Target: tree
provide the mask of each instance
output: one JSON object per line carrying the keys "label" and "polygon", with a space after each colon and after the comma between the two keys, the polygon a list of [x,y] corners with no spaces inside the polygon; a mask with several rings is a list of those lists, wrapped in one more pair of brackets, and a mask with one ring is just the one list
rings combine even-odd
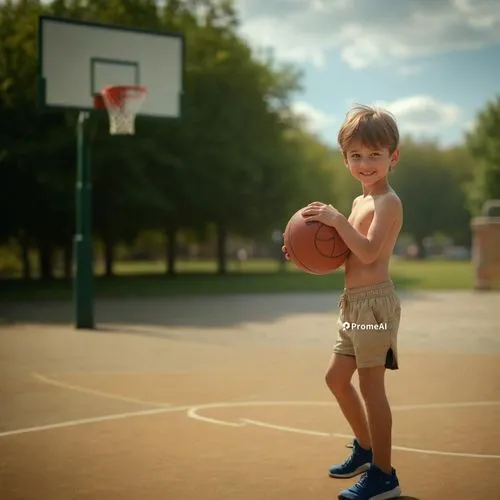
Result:
{"label": "tree", "polygon": [[442,231],[454,240],[455,244],[459,245],[470,246],[471,240],[470,220],[472,215],[468,201],[468,190],[473,178],[475,169],[475,162],[464,144],[446,149],[440,152],[444,168],[449,176],[449,183],[447,188],[442,195],[445,201],[444,206],[447,208],[443,214],[444,222]]}
{"label": "tree", "polygon": [[487,102],[476,118],[474,128],[466,134],[466,144],[475,162],[474,175],[468,186],[467,197],[470,209],[474,214],[478,214],[484,202],[489,199],[500,199],[500,93],[492,100]]}
{"label": "tree", "polygon": [[218,266],[220,274],[226,271],[226,241],[230,234],[255,236],[269,230],[283,217],[283,200],[287,195],[283,180],[288,173],[286,160],[288,156],[284,146],[284,133],[286,129],[277,110],[270,103],[277,95],[281,97],[297,87],[297,83],[289,78],[285,81],[267,65],[255,59],[248,45],[231,31],[236,22],[227,21],[228,12],[224,11],[224,22],[216,21],[214,11],[208,11],[207,17],[201,20],[201,26],[190,33],[188,50],[190,54],[185,115],[186,132],[184,161],[191,174],[189,202],[198,209],[198,219],[217,228]]}
{"label": "tree", "polygon": [[[172,122],[138,117],[136,137],[109,137],[107,117],[95,117],[96,132],[92,149],[94,239],[103,243],[107,276],[112,276],[116,245],[132,243],[143,231],[158,231],[166,236],[167,271],[174,272],[178,234],[215,234],[217,243],[218,271],[226,272],[226,241],[232,236],[268,242],[272,231],[283,227],[294,211],[313,200],[326,200],[347,214],[360,185],[351,177],[339,152],[323,143],[292,111],[291,100],[301,89],[300,73],[290,66],[277,64],[271,57],[256,53],[237,33],[239,22],[231,0],[169,0],[162,5],[154,0],[55,0],[51,3],[30,0],[0,3],[0,28],[4,42],[0,48],[0,104],[0,165],[4,181],[0,186],[0,206],[11,215],[0,221],[0,241],[16,238],[22,244],[25,275],[29,275],[29,248],[37,248],[44,278],[51,277],[54,251],[64,250],[66,275],[70,276],[72,240],[74,228],[74,184],[76,165],[76,112],[41,113],[36,107],[36,26],[39,13],[49,13],[78,19],[184,32],[186,47],[185,97],[182,120]],[[468,215],[464,205],[464,186],[471,182],[472,159],[465,161],[464,149],[442,151],[433,145],[404,142],[402,160],[392,179],[404,198],[406,219],[405,228],[418,241],[440,230],[465,242],[464,229]]]}
{"label": "tree", "polygon": [[454,162],[446,161],[446,155],[433,141],[416,142],[408,138],[401,142],[401,155],[399,163],[390,178],[392,184],[404,203],[404,223],[403,232],[414,237],[419,250],[419,257],[425,257],[423,242],[425,238],[439,233],[458,236],[462,242],[467,239],[469,216],[464,203],[465,197],[461,183],[467,177],[465,173],[461,175],[452,172],[455,166],[458,172],[463,166],[456,166]]}
{"label": "tree", "polygon": [[52,257],[55,246],[68,247],[66,239],[70,237],[72,222],[70,211],[72,193],[67,188],[72,176],[72,169],[68,167],[69,155],[68,143],[73,139],[68,132],[64,114],[41,115],[35,106],[37,85],[36,72],[36,25],[38,16],[47,8],[38,1],[25,0],[21,2],[6,2],[0,6],[0,28],[3,42],[0,47],[0,108],[2,115],[0,126],[2,141],[0,148],[0,167],[6,181],[1,183],[0,196],[11,217],[2,218],[0,234],[14,236],[21,244],[25,278],[30,276],[28,253],[32,246],[38,250],[42,278],[50,278],[52,274]]}

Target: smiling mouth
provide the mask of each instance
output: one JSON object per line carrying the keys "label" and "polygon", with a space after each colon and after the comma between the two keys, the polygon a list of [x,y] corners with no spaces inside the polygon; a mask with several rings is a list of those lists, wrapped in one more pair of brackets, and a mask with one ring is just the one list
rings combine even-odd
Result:
{"label": "smiling mouth", "polygon": [[376,172],[367,172],[369,173],[362,172],[361,175],[363,176],[367,176],[367,177],[372,175]]}

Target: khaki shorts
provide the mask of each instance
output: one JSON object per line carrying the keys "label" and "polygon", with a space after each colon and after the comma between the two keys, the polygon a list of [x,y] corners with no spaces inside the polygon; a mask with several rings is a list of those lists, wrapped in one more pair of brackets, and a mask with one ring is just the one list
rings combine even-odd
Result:
{"label": "khaki shorts", "polygon": [[382,366],[392,370],[398,370],[397,337],[401,314],[401,306],[392,281],[387,281],[376,285],[345,289],[339,300],[338,336],[334,348],[335,353],[343,355],[354,356],[356,360],[357,368],[364,368]]}

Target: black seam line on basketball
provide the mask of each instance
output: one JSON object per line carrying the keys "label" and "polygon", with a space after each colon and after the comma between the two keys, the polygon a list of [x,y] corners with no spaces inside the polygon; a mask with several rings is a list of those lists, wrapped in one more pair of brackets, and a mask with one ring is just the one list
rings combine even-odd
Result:
{"label": "black seam line on basketball", "polygon": [[332,255],[332,258],[337,258],[349,255],[351,251],[349,250],[351,249],[349,249],[345,250],[345,251],[341,253],[336,255]]}
{"label": "black seam line on basketball", "polygon": [[[351,249],[347,248],[344,252],[342,252],[339,254],[334,254],[338,241],[336,239],[341,237],[340,236],[337,231],[337,238],[334,235],[330,238],[327,240],[321,240],[317,238],[315,238],[315,245],[319,252],[323,255],[328,258],[336,258],[344,256],[349,254]],[[329,241],[333,241],[333,249],[331,254],[329,257],[321,252],[317,247],[316,245],[316,241],[320,241],[324,242]],[[321,230],[319,228],[316,234]]]}
{"label": "black seam line on basketball", "polygon": [[317,252],[322,256],[328,259],[329,258],[330,258],[327,253],[326,255],[318,246],[317,239],[318,234],[321,230],[323,226],[323,224],[319,223],[317,228],[314,234],[314,241],[313,239],[314,246]]}
{"label": "black seam line on basketball", "polygon": [[327,259],[331,258],[333,257],[327,254],[329,253],[326,253],[321,249],[319,247],[316,240],[314,242],[314,246],[316,250],[321,256],[326,258]]}
{"label": "black seam line on basketball", "polygon": [[[326,240],[322,240],[318,238],[317,239],[318,234],[325,225],[320,223],[320,225],[316,231],[314,238],[314,246],[320,255],[328,259],[332,259],[338,256],[333,255],[334,250],[335,252],[336,243],[336,239],[334,235],[331,236],[333,237]],[[317,243],[318,241],[325,242],[329,241],[333,241],[333,249],[331,254],[329,255],[325,253],[319,248]],[[342,254],[338,255],[342,257]]]}
{"label": "black seam line on basketball", "polygon": [[330,254],[330,258],[335,258],[335,255],[334,255],[336,247],[336,242],[334,238],[333,241],[333,246],[332,250]]}
{"label": "black seam line on basketball", "polygon": [[[336,242],[334,245],[334,249],[332,252],[331,258],[336,258],[341,257],[346,255],[350,252],[349,248],[345,248],[347,249],[343,252],[339,254],[335,254],[334,256],[333,251],[336,251],[335,250]],[[340,239],[340,236],[339,237]]]}
{"label": "black seam line on basketball", "polygon": [[[328,258],[326,259],[331,259],[331,257],[327,254],[329,253],[324,253],[322,249],[320,249],[318,245],[318,241],[323,241],[318,238],[318,236],[321,230],[326,225],[325,224],[318,224],[318,228],[314,234],[314,247],[319,254],[323,257]],[[333,244],[335,247],[335,239],[333,239]]]}
{"label": "black seam line on basketball", "polygon": [[337,241],[336,238],[333,238],[333,247],[332,251],[330,255],[331,258],[335,258],[334,253],[337,245]]}
{"label": "black seam line on basketball", "polygon": [[[297,255],[295,253],[293,249],[292,240],[291,238],[289,239],[290,243],[290,248],[296,261],[298,261]],[[301,266],[310,272],[314,274],[318,274],[317,273],[307,266],[300,262]]]}

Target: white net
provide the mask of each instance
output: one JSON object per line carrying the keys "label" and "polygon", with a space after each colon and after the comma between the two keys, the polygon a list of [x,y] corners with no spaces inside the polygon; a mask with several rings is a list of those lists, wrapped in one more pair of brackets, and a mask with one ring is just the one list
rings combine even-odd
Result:
{"label": "white net", "polygon": [[102,96],[108,111],[109,116],[110,130],[110,135],[131,135],[135,134],[135,119],[146,97],[146,88],[134,86],[128,87],[108,87],[102,91]]}

